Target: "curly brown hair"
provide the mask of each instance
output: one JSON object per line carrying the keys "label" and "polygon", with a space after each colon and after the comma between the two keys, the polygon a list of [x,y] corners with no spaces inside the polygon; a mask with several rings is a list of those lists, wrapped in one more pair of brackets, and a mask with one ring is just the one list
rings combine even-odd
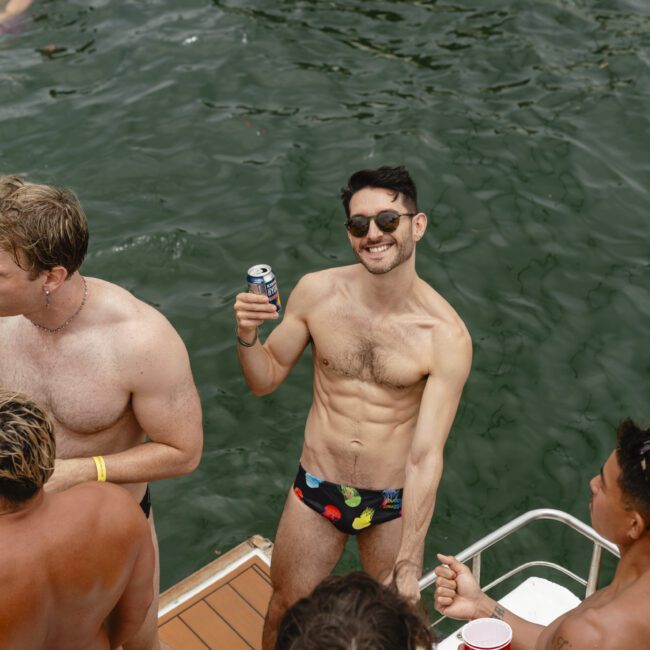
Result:
{"label": "curly brown hair", "polygon": [[10,502],[20,503],[28,500],[45,484],[54,470],[55,452],[55,440],[53,426],[44,411],[26,396],[18,393],[0,389],[0,496]]}
{"label": "curly brown hair", "polygon": [[331,576],[322,581],[309,596],[300,600],[286,612],[279,626],[275,650],[398,650],[430,649],[434,640],[427,619],[421,611],[415,609],[392,588],[384,586],[363,572],[354,572],[344,576]]}
{"label": "curly brown hair", "polygon": [[86,216],[75,194],[70,190],[28,183],[15,176],[0,176],[0,249],[12,253],[17,265],[31,273],[32,278],[57,266],[64,266],[70,276],[80,267],[87,251],[89,235]]}

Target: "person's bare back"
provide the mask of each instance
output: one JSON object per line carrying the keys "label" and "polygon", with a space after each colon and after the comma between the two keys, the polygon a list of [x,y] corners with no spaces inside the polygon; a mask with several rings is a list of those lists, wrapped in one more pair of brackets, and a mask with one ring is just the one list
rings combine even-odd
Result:
{"label": "person's bare back", "polygon": [[59,494],[40,493],[22,511],[0,516],[0,536],[3,552],[0,558],[0,582],[4,587],[0,594],[0,647],[8,650],[34,648],[41,650],[103,650],[110,647],[109,630],[104,624],[118,607],[135,622],[131,632],[142,623],[153,595],[154,552],[145,518],[129,494],[118,486],[86,483]]}
{"label": "person's bare back", "polygon": [[129,493],[120,487],[108,484],[86,483],[57,494],[48,494],[43,487],[54,471],[56,445],[53,424],[41,407],[22,394],[0,388],[0,538],[3,544],[0,559],[0,645],[5,650],[103,650],[117,647],[133,638],[144,621],[154,596],[153,579],[155,564],[154,547],[145,517]]}

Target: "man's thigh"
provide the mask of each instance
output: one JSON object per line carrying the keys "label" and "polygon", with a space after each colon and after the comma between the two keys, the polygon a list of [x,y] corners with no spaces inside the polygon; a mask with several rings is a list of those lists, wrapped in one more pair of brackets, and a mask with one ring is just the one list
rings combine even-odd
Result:
{"label": "man's thigh", "polygon": [[279,524],[273,550],[271,566],[271,575],[274,591],[279,592],[287,605],[310,593],[320,581],[330,574],[341,556],[348,536],[341,532],[322,516],[305,505],[290,491]]}
{"label": "man's thigh", "polygon": [[393,520],[370,527],[360,533],[357,537],[360,558],[364,571],[379,581],[382,581],[389,576],[393,569],[401,541],[402,527],[402,519],[398,518]]}

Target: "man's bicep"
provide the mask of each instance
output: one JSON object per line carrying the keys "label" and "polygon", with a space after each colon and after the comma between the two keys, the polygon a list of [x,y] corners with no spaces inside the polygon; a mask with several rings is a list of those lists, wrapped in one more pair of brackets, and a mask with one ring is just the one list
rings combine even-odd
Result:
{"label": "man's bicep", "polygon": [[303,352],[309,341],[310,335],[306,322],[297,315],[292,314],[286,316],[285,320],[272,332],[265,343],[265,348],[276,363],[280,366],[282,370],[288,373],[297,362]]}
{"label": "man's bicep", "polygon": [[152,344],[153,348],[144,358],[142,365],[136,371],[136,377],[132,389],[132,407],[138,423],[150,440],[194,451],[202,447],[202,416],[200,400],[192,375],[188,355],[184,345],[177,333],[173,330]]}
{"label": "man's bicep", "polygon": [[296,363],[310,340],[310,334],[307,322],[307,316],[312,298],[310,287],[312,280],[308,274],[300,280],[289,297],[282,320],[268,337],[264,345],[265,348],[282,373],[286,376]]}
{"label": "man's bicep", "polygon": [[468,376],[471,364],[471,341],[466,331],[462,330],[451,334],[435,345],[432,361],[432,368],[423,392],[412,450],[412,454],[416,457],[433,454],[441,455],[456,414],[464,385]]}

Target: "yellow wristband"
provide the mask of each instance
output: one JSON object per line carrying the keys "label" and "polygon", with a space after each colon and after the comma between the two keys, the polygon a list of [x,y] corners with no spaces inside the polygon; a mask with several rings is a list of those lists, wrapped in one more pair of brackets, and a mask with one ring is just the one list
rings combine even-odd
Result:
{"label": "yellow wristband", "polygon": [[94,461],[97,469],[97,481],[106,482],[106,467],[105,462],[103,456],[93,456]]}

